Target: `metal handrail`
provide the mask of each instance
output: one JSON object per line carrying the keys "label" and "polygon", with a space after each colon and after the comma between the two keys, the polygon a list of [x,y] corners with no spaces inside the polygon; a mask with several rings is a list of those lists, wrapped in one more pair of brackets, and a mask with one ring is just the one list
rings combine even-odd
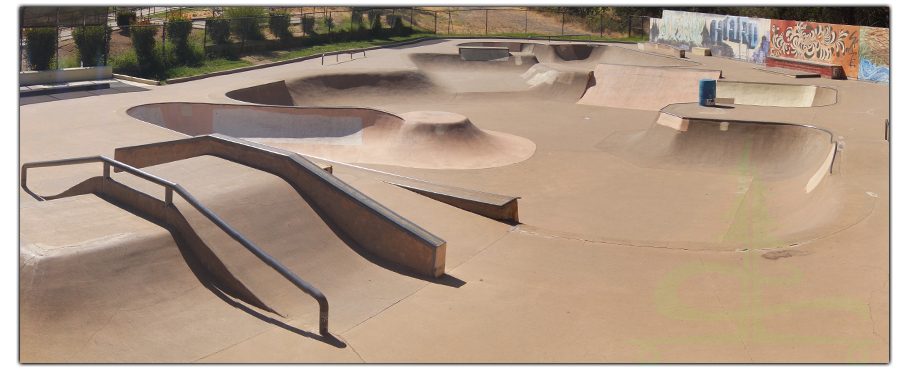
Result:
{"label": "metal handrail", "polygon": [[366,53],[366,49],[357,49],[355,50],[336,51],[332,52],[323,52],[321,56],[321,64],[324,65],[324,60],[326,55],[334,55],[336,58],[336,62],[339,62],[339,54],[350,54],[350,58],[352,61],[354,53],[363,53],[364,57],[367,58]]}
{"label": "metal handrail", "polygon": [[568,42],[572,42],[573,40],[571,37],[578,36],[588,36],[589,38],[589,42],[592,42],[592,35],[588,34],[566,34],[562,35],[532,35],[527,38],[529,39],[544,38],[545,36],[548,40],[548,43],[552,38],[557,37],[570,37],[569,40]]}
{"label": "metal handrail", "polygon": [[34,168],[71,165],[98,162],[103,162],[103,184],[110,176],[110,165],[150,182],[163,186],[165,190],[166,220],[168,208],[172,205],[172,192],[177,193],[197,210],[230,236],[246,248],[266,264],[274,269],[286,279],[317,301],[320,309],[319,331],[324,337],[328,332],[328,314],[329,308],[327,300],[322,292],[303,280],[232,227],[205,206],[196,198],[178,184],[156,176],[120,162],[101,155],[77,158],[26,163],[22,165],[21,174],[21,186],[27,190],[27,169]]}

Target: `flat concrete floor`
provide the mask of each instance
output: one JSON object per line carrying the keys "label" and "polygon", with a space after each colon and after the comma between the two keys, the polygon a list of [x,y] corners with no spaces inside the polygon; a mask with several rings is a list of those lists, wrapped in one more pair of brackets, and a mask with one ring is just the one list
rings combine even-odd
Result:
{"label": "flat concrete floor", "polygon": [[[513,165],[475,170],[436,170],[365,164],[359,166],[450,185],[519,197],[520,225],[512,225],[481,217],[388,184],[382,174],[335,162],[334,175],[406,218],[447,241],[446,275],[440,279],[422,278],[371,257],[324,220],[284,180],[211,156],[146,168],[152,173],[179,183],[245,235],[326,294],[331,302],[333,339],[317,336],[315,303],[259,263],[245,257],[238,246],[200,217],[185,215],[198,232],[278,314],[260,311],[210,285],[165,227],[92,195],[40,202],[20,188],[19,355],[20,362],[204,362],[553,363],[885,363],[889,361],[889,145],[884,139],[884,120],[889,118],[889,86],[847,80],[797,79],[760,72],[745,62],[686,54],[701,69],[721,70],[725,80],[816,85],[836,89],[839,101],[832,106],[801,108],[748,106],[708,109],[680,103],[668,109],[683,116],[806,124],[829,130],[842,148],[828,183],[842,186],[820,228],[797,241],[756,211],[780,202],[745,188],[745,177],[690,170],[642,168],[595,147],[615,132],[648,130],[659,112],[477,94],[439,102],[401,102],[402,96],[369,97],[350,104],[393,112],[446,111],[465,115],[479,128],[526,137],[538,146],[532,158]],[[454,53],[460,40],[441,40],[367,52],[367,57],[336,63],[313,60],[126,93],[20,105],[19,156],[20,163],[95,155],[113,156],[114,148],[184,138],[182,134],[131,118],[126,109],[155,102],[235,103],[225,92],[286,79],[336,73],[413,70],[416,66],[406,55],[418,53]],[[102,171],[97,163],[29,171],[28,187],[41,196],[59,193]],[[162,189],[119,173],[115,178],[159,199]],[[765,250],[756,250],[754,226],[776,231]],[[759,206],[732,210],[736,191]],[[728,231],[744,249],[719,243]],[[634,44],[612,44],[635,50]]]}

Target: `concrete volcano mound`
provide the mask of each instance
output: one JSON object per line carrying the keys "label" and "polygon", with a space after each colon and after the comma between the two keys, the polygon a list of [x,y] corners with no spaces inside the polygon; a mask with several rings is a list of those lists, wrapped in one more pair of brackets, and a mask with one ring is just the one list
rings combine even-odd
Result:
{"label": "concrete volcano mound", "polygon": [[533,142],[525,138],[498,132],[479,129],[466,116],[446,112],[424,111],[411,112],[398,115],[367,108],[329,108],[183,103],[178,102],[141,105],[128,110],[128,114],[137,119],[192,136],[218,133],[261,143],[311,156],[348,163],[380,164],[429,169],[476,169],[506,166],[526,160],[532,156],[536,148]]}

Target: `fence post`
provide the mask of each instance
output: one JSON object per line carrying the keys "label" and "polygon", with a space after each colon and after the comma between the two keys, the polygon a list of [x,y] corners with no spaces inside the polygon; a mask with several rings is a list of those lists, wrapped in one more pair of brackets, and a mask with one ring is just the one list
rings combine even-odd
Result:
{"label": "fence post", "polygon": [[242,20],[243,26],[243,32],[241,36],[241,49],[240,54],[243,54],[244,50],[244,45],[246,37],[247,31],[247,18],[243,18]]}
{"label": "fence post", "polygon": [[562,22],[561,31],[561,35],[563,35],[565,34],[564,30],[565,24],[565,17],[566,13],[564,12],[562,12]]}
{"label": "fence post", "polygon": [[203,40],[203,45],[204,55],[206,52],[206,44],[208,25],[208,20],[204,19],[203,21],[204,25]]}
{"label": "fence post", "polygon": [[448,10],[448,30],[447,34],[450,34],[451,32],[452,18],[451,11]]}
{"label": "fence post", "polygon": [[56,42],[56,69],[58,70],[60,69],[59,64],[59,44],[60,34],[59,19],[59,15],[60,7],[57,7],[56,28],[56,33],[57,37]]}
{"label": "fence post", "polygon": [[528,15],[528,11],[526,7],[525,14],[525,32],[523,33],[527,34]]}
{"label": "fence post", "polygon": [[488,33],[488,11],[489,10],[485,9],[485,33],[483,34],[487,35]]}
{"label": "fence post", "polygon": [[437,15],[435,10],[434,13],[434,34],[437,34]]}
{"label": "fence post", "polygon": [[[600,16],[600,38],[604,37],[603,36],[603,23],[602,25],[603,19],[603,14],[601,11]],[[629,21],[630,23],[630,18]]]}
{"label": "fence post", "polygon": [[166,29],[167,23],[165,20],[163,23],[162,35],[162,39],[163,61],[163,68],[166,68],[167,64],[167,54],[165,46],[166,40]]}

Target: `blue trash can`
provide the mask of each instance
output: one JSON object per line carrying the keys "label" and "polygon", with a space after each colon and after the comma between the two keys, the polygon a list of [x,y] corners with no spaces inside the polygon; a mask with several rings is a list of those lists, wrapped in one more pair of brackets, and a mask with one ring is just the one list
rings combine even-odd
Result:
{"label": "blue trash can", "polygon": [[699,83],[699,106],[715,106],[716,90],[716,80],[710,79],[701,79]]}

